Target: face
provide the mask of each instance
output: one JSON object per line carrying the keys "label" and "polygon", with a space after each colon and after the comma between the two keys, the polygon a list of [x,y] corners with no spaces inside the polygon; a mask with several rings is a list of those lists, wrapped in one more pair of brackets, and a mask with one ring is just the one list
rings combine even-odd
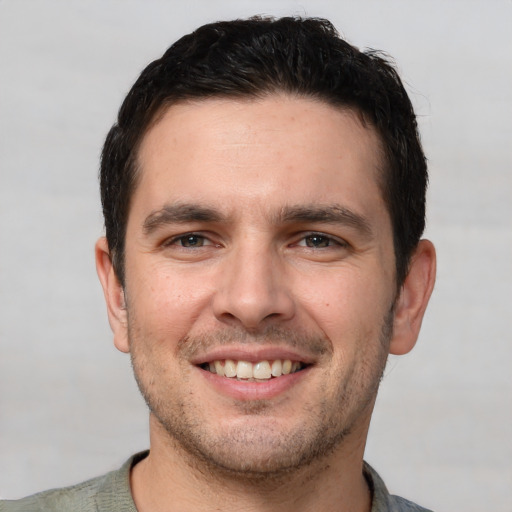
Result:
{"label": "face", "polygon": [[[132,201],[126,236],[124,297],[117,300],[111,292],[111,321],[117,347],[131,353],[137,381],[152,413],[152,434],[192,458],[229,471],[252,473],[287,471],[343,449],[365,437],[377,388],[392,339],[395,297],[395,267],[391,223],[377,182],[382,164],[379,139],[371,127],[363,127],[356,115],[310,99],[271,96],[257,100],[212,99],[172,106],[148,132],[138,153],[141,173]],[[118,284],[111,287],[124,294]]]}

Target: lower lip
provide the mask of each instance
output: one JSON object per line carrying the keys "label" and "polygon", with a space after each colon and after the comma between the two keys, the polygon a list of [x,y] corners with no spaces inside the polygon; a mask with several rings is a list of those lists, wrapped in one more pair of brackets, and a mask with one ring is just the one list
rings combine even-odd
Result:
{"label": "lower lip", "polygon": [[309,366],[297,372],[270,379],[263,382],[253,382],[223,377],[197,367],[200,373],[217,392],[237,400],[247,401],[268,400],[286,392],[291,388],[297,385],[309,372],[311,367]]}

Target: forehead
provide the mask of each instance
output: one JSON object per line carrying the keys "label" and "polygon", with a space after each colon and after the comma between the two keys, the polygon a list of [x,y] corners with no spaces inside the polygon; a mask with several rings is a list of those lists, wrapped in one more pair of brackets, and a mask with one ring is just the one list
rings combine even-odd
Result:
{"label": "forehead", "polygon": [[148,203],[216,201],[226,209],[251,205],[261,207],[263,200],[269,205],[333,202],[333,195],[342,192],[344,202],[363,203],[373,195],[381,196],[378,184],[383,160],[379,136],[371,126],[363,125],[360,116],[352,110],[338,108],[310,98],[301,98],[284,95],[271,95],[265,98],[236,100],[220,98],[180,103],[170,107],[160,115],[147,132],[139,149],[138,160],[140,172],[132,203]]}

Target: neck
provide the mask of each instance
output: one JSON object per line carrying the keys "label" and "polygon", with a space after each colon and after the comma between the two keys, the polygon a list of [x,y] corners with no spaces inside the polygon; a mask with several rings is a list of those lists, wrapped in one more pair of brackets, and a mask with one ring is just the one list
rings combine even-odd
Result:
{"label": "neck", "polygon": [[369,512],[371,507],[371,497],[363,472],[362,460],[366,435],[366,431],[361,435],[349,434],[332,453],[304,467],[291,471],[285,471],[268,475],[244,475],[209,466],[184,450],[178,443],[163,436],[158,422],[152,417],[151,424],[151,451],[147,458],[137,464],[132,470],[131,481],[132,492],[138,512],[189,512],[231,511],[234,507],[253,512],[282,512],[292,510],[296,512],[314,511]]}

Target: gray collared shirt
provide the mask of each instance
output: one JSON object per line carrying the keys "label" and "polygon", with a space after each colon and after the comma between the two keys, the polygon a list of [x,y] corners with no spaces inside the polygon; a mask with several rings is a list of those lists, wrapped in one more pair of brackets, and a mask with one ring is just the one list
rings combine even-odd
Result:
{"label": "gray collared shirt", "polygon": [[[148,452],[142,452],[130,458],[120,469],[76,485],[60,489],[55,489],[36,494],[20,500],[14,500],[0,501],[0,512],[137,512],[130,490],[130,470],[138,462],[147,456]],[[390,495],[382,480],[373,468],[365,462],[364,467],[364,473],[372,492],[372,505],[371,512],[432,512],[398,496]]]}

